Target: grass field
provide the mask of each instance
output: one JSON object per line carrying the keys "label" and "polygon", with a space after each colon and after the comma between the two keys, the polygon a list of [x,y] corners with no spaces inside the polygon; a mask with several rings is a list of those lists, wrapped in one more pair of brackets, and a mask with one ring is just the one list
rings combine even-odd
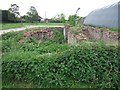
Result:
{"label": "grass field", "polygon": [[[47,26],[45,27],[52,26],[64,26],[64,24],[62,23],[0,23],[0,30],[12,29],[13,28],[18,28],[31,25],[36,26],[45,26],[43,27]],[[120,29],[114,28],[110,28],[108,29],[114,32],[119,32],[120,30]],[[82,28],[78,27],[80,28],[74,27],[74,30],[80,29],[79,30]],[[100,27],[101,30],[106,28],[104,27]]]}
{"label": "grass field", "polygon": [[47,26],[65,26],[61,23],[0,23],[0,26],[2,26],[1,30],[4,30],[14,28],[18,28],[30,25],[35,25],[36,27],[36,25],[40,26],[38,25]]}

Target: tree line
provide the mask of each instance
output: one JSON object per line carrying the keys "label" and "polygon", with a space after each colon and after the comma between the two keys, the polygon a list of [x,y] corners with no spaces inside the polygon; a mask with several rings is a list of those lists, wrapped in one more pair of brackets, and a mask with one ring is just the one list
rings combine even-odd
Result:
{"label": "tree line", "polygon": [[[1,10],[2,12],[2,22],[16,22],[14,23],[21,22],[29,22],[27,23],[31,22],[30,23],[38,22],[42,22],[43,17],[42,19],[41,15],[40,17],[35,7],[33,6],[31,6],[29,10],[26,14],[27,15],[23,15],[23,16],[19,13],[19,9],[20,7],[16,4],[11,4],[10,8],[7,10]],[[66,15],[65,17],[65,14],[61,13],[62,14],[58,14],[54,17],[50,19],[45,18],[44,21],[44,22],[59,23],[65,23],[63,24],[67,23],[74,26],[74,25],[77,23],[75,22],[80,20],[80,17],[76,15],[70,15],[68,18],[68,20],[65,19]]]}
{"label": "tree line", "polygon": [[16,4],[11,4],[11,7],[7,10],[2,10],[2,21],[5,22],[30,22],[39,21],[39,18],[41,18],[38,14],[38,13],[35,7],[33,6],[31,6],[29,10],[26,14],[27,15],[22,16],[20,15],[19,10],[19,6]]}

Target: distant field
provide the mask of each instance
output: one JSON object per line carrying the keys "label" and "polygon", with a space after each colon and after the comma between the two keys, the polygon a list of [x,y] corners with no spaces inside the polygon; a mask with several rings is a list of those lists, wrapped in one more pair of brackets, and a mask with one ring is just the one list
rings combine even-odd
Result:
{"label": "distant field", "polygon": [[63,24],[61,23],[0,23],[0,27],[1,26],[3,27],[0,29],[4,30],[14,28],[18,28],[23,27],[29,25],[39,25],[52,26],[63,26]]}
{"label": "distant field", "polygon": [[120,29],[114,28],[110,28],[111,31],[115,32],[119,32],[120,30]]}

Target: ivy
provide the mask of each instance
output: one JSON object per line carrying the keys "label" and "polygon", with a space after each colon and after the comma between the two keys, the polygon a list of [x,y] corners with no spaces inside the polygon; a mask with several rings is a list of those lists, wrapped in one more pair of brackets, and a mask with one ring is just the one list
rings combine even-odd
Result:
{"label": "ivy", "polygon": [[[57,53],[53,55],[49,56],[39,56],[39,58],[34,59],[35,57],[34,55],[33,58],[28,60],[22,60],[22,56],[20,61],[16,60],[12,61],[7,60],[3,60],[2,64],[3,68],[3,81],[9,81],[9,82],[13,80],[20,80],[35,83],[33,84],[41,85],[41,87],[70,87],[70,85],[68,83],[66,78],[69,78],[74,80],[75,81],[83,82],[87,83],[94,84],[98,87],[109,88],[117,88],[119,87],[118,83],[119,81],[118,74],[119,76],[118,70],[119,66],[118,65],[118,52],[117,47],[113,47],[107,46],[102,47],[96,46],[97,47],[91,46],[87,47],[83,46],[78,46],[74,47],[70,47],[72,48],[63,52]],[[109,54],[109,58],[108,56]]]}

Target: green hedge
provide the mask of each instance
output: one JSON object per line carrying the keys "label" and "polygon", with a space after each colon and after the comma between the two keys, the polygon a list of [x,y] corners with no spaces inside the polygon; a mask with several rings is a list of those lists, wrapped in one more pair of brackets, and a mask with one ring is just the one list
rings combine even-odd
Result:
{"label": "green hedge", "polygon": [[[2,74],[3,82],[21,81],[24,82],[33,83],[39,86],[40,87],[71,87],[71,83],[68,83],[67,80],[68,78],[75,81],[87,83],[94,84],[98,87],[109,88],[118,88],[119,86],[119,75],[118,69],[119,67],[118,63],[119,57],[118,58],[119,51],[118,53],[118,48],[113,46],[105,46],[89,45],[90,46],[84,45],[79,45],[81,46],[76,46],[66,51],[49,55],[38,55],[38,56],[34,54],[30,58],[22,60],[22,57],[19,56],[13,59],[12,61],[7,58],[3,58],[2,67]],[[10,55],[6,56],[9,57],[9,56]],[[18,60],[13,60],[16,59]]]}

